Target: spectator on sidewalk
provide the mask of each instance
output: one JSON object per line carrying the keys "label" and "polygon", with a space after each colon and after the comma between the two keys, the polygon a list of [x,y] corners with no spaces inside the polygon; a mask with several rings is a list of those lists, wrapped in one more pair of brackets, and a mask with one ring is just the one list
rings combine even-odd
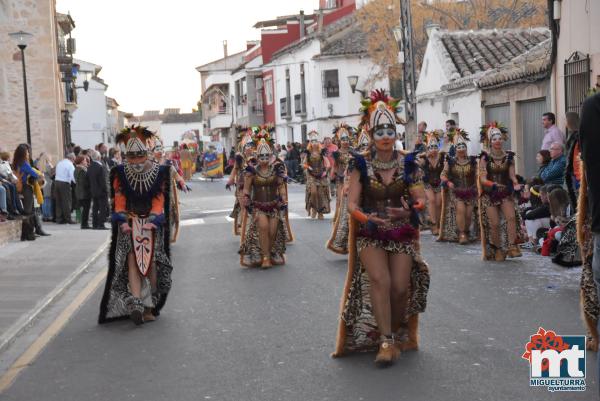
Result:
{"label": "spectator on sidewalk", "polygon": [[71,219],[72,207],[72,197],[71,184],[75,184],[74,172],[75,168],[73,163],[75,159],[75,155],[72,153],[68,153],[66,157],[57,164],[56,169],[54,191],[54,195],[56,202],[56,222],[59,224],[77,224]]}
{"label": "spectator on sidewalk", "polygon": [[90,154],[92,161],[87,170],[88,181],[92,199],[92,229],[103,230],[109,229],[104,224],[107,218],[106,214],[108,202],[108,192],[106,184],[107,179],[105,170],[102,164],[100,153],[96,151],[90,151]]}
{"label": "spectator on sidewalk", "polygon": [[536,155],[536,161],[539,167],[538,166],[538,171],[535,177],[541,179],[541,176],[548,167],[549,164],[552,159],[549,150],[540,150]]}
{"label": "spectator on sidewalk", "polygon": [[563,153],[564,151],[564,147],[562,143],[558,142],[551,143],[550,152],[551,160],[548,165],[546,169],[540,174],[540,178],[543,180],[545,185],[551,184],[564,185],[564,177],[566,166],[566,159]]}
{"label": "spectator on sidewalk", "polygon": [[422,153],[426,151],[425,145],[423,143],[424,138],[426,137],[427,129],[427,124],[425,121],[421,121],[418,125],[417,130],[417,135],[414,147],[413,152]]}
{"label": "spectator on sidewalk", "polygon": [[[599,175],[600,167],[600,136],[599,130],[600,124],[600,92],[586,99],[583,104],[581,116],[581,122],[579,132],[581,151],[581,157],[585,166],[585,171],[588,188],[588,203],[590,209],[588,213],[591,218],[591,230],[594,238],[592,268],[594,280],[598,293],[600,293],[600,173]],[[600,328],[600,318],[595,322]],[[600,357],[598,363],[598,369],[600,366]],[[599,368],[598,373],[600,377],[600,369]]]}
{"label": "spectator on sidewalk", "polygon": [[87,170],[89,165],[88,162],[88,158],[83,156],[78,156],[75,160],[75,178],[76,184],[75,188],[77,201],[81,210],[81,229],[90,229],[89,222],[89,217],[92,197],[91,195],[90,184],[88,178]]}
{"label": "spectator on sidewalk", "polygon": [[18,179],[17,183],[17,187],[23,198],[23,212],[21,241],[29,240],[27,241],[35,240],[34,205],[34,190],[31,184],[35,183],[41,176],[31,167],[30,160],[29,148],[27,144],[20,144],[15,150],[13,158],[13,168]]}
{"label": "spectator on sidewalk", "polygon": [[297,144],[292,144],[291,148],[288,152],[289,158],[288,157],[289,162],[288,175],[294,179],[297,179],[297,175],[300,161],[300,153]]}
{"label": "spectator on sidewalk", "polygon": [[10,163],[10,154],[7,152],[0,152],[0,184],[5,188],[7,197],[7,208],[10,215],[15,216],[23,213],[23,208],[17,192],[16,182],[17,184],[17,178],[13,172]]}
{"label": "spectator on sidewalk", "polygon": [[565,136],[563,132],[556,126],[556,118],[554,113],[548,112],[543,114],[542,123],[545,133],[542,143],[541,148],[543,150],[549,150],[552,144],[552,143],[556,142],[564,145],[565,141]]}
{"label": "spectator on sidewalk", "polygon": [[52,201],[52,191],[54,171],[54,165],[53,167],[50,157],[46,153],[42,152],[36,162],[36,167],[44,176],[45,183],[42,189],[44,200],[41,208],[42,210],[42,221],[51,221],[53,216],[52,209],[53,208]]}

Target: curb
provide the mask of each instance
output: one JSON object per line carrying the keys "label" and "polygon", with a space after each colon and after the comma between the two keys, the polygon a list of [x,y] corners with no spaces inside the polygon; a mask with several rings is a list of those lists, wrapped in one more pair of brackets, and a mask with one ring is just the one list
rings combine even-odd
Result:
{"label": "curb", "polygon": [[38,316],[70,287],[102,254],[107,249],[110,239],[107,239],[91,256],[72,273],[39,302],[35,306],[28,314],[23,316],[16,322],[4,333],[0,337],[0,352],[3,352],[13,340],[27,328]]}

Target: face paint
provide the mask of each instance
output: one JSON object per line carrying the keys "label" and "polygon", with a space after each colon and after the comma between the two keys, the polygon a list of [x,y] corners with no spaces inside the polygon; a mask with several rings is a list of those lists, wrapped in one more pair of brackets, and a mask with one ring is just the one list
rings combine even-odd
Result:
{"label": "face paint", "polygon": [[457,145],[456,146],[456,150],[459,151],[463,151],[467,150],[467,148],[466,144],[461,143]]}
{"label": "face paint", "polygon": [[430,151],[439,150],[438,145],[436,144],[431,144],[433,145],[429,145],[427,149]]}
{"label": "face paint", "polygon": [[383,128],[376,130],[373,135],[374,140],[378,141],[383,139],[386,138],[392,139],[396,137],[396,132],[394,129],[390,128]]}
{"label": "face paint", "polygon": [[136,173],[142,173],[144,170],[146,164],[145,160],[144,162],[138,163],[127,163],[131,166],[132,170]]}
{"label": "face paint", "polygon": [[271,156],[271,154],[266,153],[262,153],[258,155],[258,159],[261,161],[269,161]]}

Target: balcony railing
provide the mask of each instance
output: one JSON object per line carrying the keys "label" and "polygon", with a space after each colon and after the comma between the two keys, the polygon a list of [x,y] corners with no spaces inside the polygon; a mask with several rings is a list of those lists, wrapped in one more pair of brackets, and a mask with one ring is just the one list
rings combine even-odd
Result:
{"label": "balcony railing", "polygon": [[254,101],[252,105],[252,112],[256,115],[260,115],[262,116],[264,112],[264,108],[262,99],[258,99]]}

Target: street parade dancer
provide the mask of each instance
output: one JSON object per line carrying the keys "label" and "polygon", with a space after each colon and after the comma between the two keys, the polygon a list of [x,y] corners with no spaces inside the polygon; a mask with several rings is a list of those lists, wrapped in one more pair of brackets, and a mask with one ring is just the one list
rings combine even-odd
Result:
{"label": "street parade dancer", "polygon": [[326,151],[321,145],[318,140],[319,134],[313,130],[308,135],[308,143],[306,152],[303,156],[304,160],[303,166],[306,174],[306,191],[305,200],[307,213],[312,218],[324,219],[324,214],[330,213],[329,171],[331,167],[329,161],[325,155]]}
{"label": "street parade dancer", "polygon": [[480,156],[478,172],[479,202],[481,233],[481,239],[483,251],[483,260],[505,261],[506,257],[512,258],[522,256],[519,246],[527,237],[522,228],[521,219],[514,193],[521,191],[521,185],[517,180],[515,172],[515,152],[503,150],[503,143],[508,139],[508,131],[497,121],[481,127],[480,140],[483,144],[485,149]]}
{"label": "street parade dancer", "polygon": [[336,192],[336,208],[333,221],[333,229],[332,234],[327,244],[327,248],[337,254],[348,254],[348,242],[349,214],[347,208],[347,168],[351,155],[354,136],[354,129],[346,124],[341,124],[335,127],[334,132],[335,141],[339,151],[333,153],[334,163],[332,175],[337,187]]}
{"label": "street parade dancer", "polygon": [[140,126],[123,129],[116,139],[123,149],[125,163],[112,168],[110,176],[112,205],[112,235],[109,256],[109,268],[100,308],[99,323],[105,323],[117,319],[129,317],[136,325],[155,320],[166,301],[171,285],[171,273],[173,268],[170,259],[170,226],[171,166],[160,166],[149,154],[154,138],[153,133]]}
{"label": "street parade dancer", "polygon": [[247,267],[260,267],[264,269],[285,263],[285,254],[287,238],[286,222],[287,200],[287,180],[284,163],[273,155],[273,140],[269,131],[262,128],[259,133],[254,135],[253,139],[256,145],[257,165],[248,164],[245,169],[242,205],[246,210],[243,220],[241,233],[240,258],[241,265]]}
{"label": "street parade dancer", "polygon": [[179,224],[180,216],[178,191],[187,192],[191,190],[180,173],[175,167],[173,161],[165,157],[164,146],[161,139],[156,136],[153,141],[153,148],[152,152],[157,163],[169,167],[171,174],[171,181],[170,212],[170,216],[169,220],[171,225],[170,228],[171,243],[176,243],[179,233]]}
{"label": "street parade dancer", "polygon": [[254,163],[255,161],[254,157],[255,147],[251,134],[252,130],[248,129],[242,133],[242,136],[239,142],[239,147],[238,151],[235,155],[235,159],[234,166],[230,174],[230,177],[226,185],[226,189],[230,190],[231,186],[235,185],[235,197],[234,206],[230,216],[233,220],[233,225],[234,235],[239,236],[241,232],[242,220],[242,216],[241,199],[243,195],[243,190],[245,169],[248,163]]}
{"label": "street parade dancer", "polygon": [[420,255],[419,228],[418,213],[425,208],[425,194],[415,154],[404,154],[393,149],[397,137],[396,126],[398,119],[395,113],[398,101],[387,96],[382,89],[371,93],[370,97],[362,101],[363,124],[368,124],[374,147],[363,155],[356,154],[351,160],[348,168],[349,178],[348,209],[352,218],[350,223],[348,271],[343,291],[335,351],[332,356],[337,357],[353,351],[378,351],[375,361],[378,366],[388,366],[398,358],[401,351],[418,350],[418,314],[425,310],[430,277],[428,267]]}
{"label": "street parade dancer", "polygon": [[438,236],[442,202],[441,185],[441,174],[445,164],[446,152],[440,152],[439,148],[440,132],[434,131],[428,133],[426,139],[426,152],[419,156],[419,163],[423,171],[423,179],[427,203],[427,209],[431,226],[431,232],[434,236]]}
{"label": "street parade dancer", "polygon": [[599,348],[599,341],[598,322],[600,315],[600,305],[597,286],[594,281],[594,277],[592,265],[594,254],[594,241],[591,226],[592,217],[589,209],[588,184],[585,172],[584,163],[579,163],[581,181],[580,182],[578,203],[577,206],[577,235],[583,264],[581,281],[580,282],[580,303],[587,332],[588,339],[586,343],[588,350],[597,352]]}
{"label": "street parade dancer", "polygon": [[443,241],[458,242],[463,245],[477,239],[479,228],[479,222],[476,205],[478,196],[477,187],[477,178],[478,160],[476,156],[469,156],[467,144],[469,140],[468,135],[463,129],[457,129],[454,136],[455,157],[447,156],[441,176],[442,186],[442,201],[439,240]]}

